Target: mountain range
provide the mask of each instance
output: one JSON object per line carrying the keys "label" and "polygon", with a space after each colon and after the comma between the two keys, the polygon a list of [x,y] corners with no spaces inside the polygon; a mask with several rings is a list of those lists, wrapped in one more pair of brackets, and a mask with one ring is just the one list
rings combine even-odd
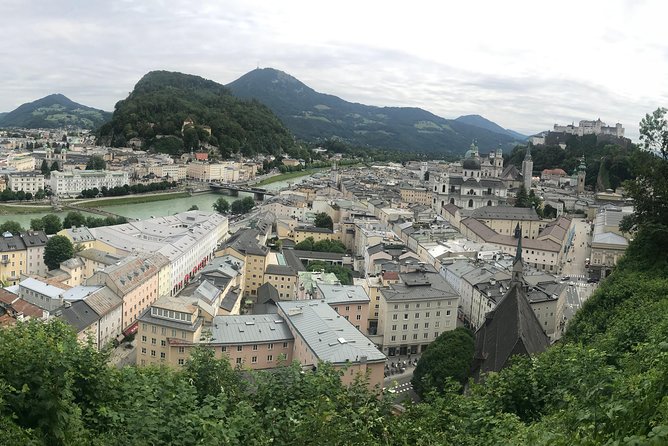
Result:
{"label": "mountain range", "polygon": [[226,86],[237,96],[243,98],[256,99],[269,107],[299,139],[311,140],[338,138],[355,145],[443,153],[464,153],[475,138],[482,150],[496,148],[499,144],[505,149],[526,138],[518,133],[507,130],[481,117],[463,117],[456,119],[445,119],[420,108],[404,107],[379,107],[349,102],[335,96],[317,92],[295,78],[279,70],[266,68],[253,70]]}
{"label": "mountain range", "polygon": [[[479,115],[469,115],[446,119],[420,108],[408,107],[379,107],[350,102],[335,96],[318,92],[286,73],[270,68],[253,70],[225,86],[198,76],[164,71],[151,72],[142,77],[129,97],[118,102],[113,114],[79,104],[60,94],[54,94],[21,106],[8,113],[0,113],[0,127],[52,128],[70,125],[99,130],[103,142],[119,146],[135,136],[150,141],[160,135],[170,135],[181,139],[182,122],[190,116],[198,125],[211,127],[212,136],[198,135],[206,142],[234,152],[244,149],[248,152],[272,153],[290,143],[289,133],[305,141],[337,139],[356,146],[447,154],[462,154],[475,139],[482,151],[498,147],[509,149],[526,136],[505,128]],[[170,152],[184,149],[172,141]],[[263,150],[262,145],[273,146]]]}
{"label": "mountain range", "polygon": [[23,104],[11,112],[5,113],[0,113],[0,127],[43,128],[57,128],[70,126],[88,129],[95,129],[111,119],[111,113],[79,104],[60,94],[52,94],[35,101]]}

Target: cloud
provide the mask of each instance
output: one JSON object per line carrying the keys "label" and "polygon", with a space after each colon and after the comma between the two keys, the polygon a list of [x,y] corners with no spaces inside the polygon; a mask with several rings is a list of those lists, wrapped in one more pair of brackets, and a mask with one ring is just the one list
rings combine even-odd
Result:
{"label": "cloud", "polygon": [[668,102],[668,91],[664,84],[668,74],[668,52],[662,20],[668,7],[659,1],[561,2],[558,8],[541,2],[521,1],[501,2],[475,1],[458,3],[431,1],[412,3],[389,1],[382,4],[345,0],[333,3],[301,1],[264,2],[260,0],[191,2],[158,0],[105,2],[74,0],[47,2],[32,0],[6,0],[3,5],[5,43],[0,47],[0,59],[6,62],[0,72],[0,110],[5,111],[57,91],[85,104],[110,111],[149,70],[164,69],[196,74],[226,84],[259,65],[284,70],[317,90],[352,101],[381,106],[417,106],[447,118],[474,113],[521,132],[532,133],[550,128],[554,124],[600,117],[609,124],[622,121],[631,137],[637,136],[637,124],[644,114]]}

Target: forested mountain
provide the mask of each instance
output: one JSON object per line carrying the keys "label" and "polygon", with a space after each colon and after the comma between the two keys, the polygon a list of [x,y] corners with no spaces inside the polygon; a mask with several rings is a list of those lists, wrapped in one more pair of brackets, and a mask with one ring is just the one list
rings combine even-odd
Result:
{"label": "forested mountain", "polygon": [[508,150],[518,138],[455,120],[444,119],[420,108],[398,107],[378,107],[349,102],[335,96],[317,92],[290,75],[271,68],[253,70],[227,85],[235,95],[242,98],[253,98],[267,105],[297,137],[306,140],[320,140],[337,138],[354,145],[425,152],[436,154],[462,154],[468,149],[473,139],[477,139],[480,150],[485,151],[497,148],[499,144]]}
{"label": "forested mountain", "polygon": [[45,128],[56,128],[70,126],[88,129],[95,129],[111,119],[111,113],[82,105],[72,101],[68,98],[61,94],[53,94],[32,102],[23,104],[11,112],[0,114],[0,127]]}
{"label": "forested mountain", "polygon": [[489,130],[493,132],[503,134],[519,140],[523,140],[527,139],[527,136],[514,131],[509,129],[505,129],[497,124],[479,115],[464,115],[456,118],[456,122],[457,121]]}
{"label": "forested mountain", "polygon": [[[278,154],[282,150],[294,145],[291,134],[268,108],[256,101],[237,99],[222,85],[198,76],[174,72],[154,71],[142,77],[128,97],[116,104],[111,122],[100,128],[100,142],[118,146],[127,145],[130,139],[137,137],[144,141],[144,147],[154,147],[160,151],[175,154],[206,144],[219,148],[224,158],[235,152],[251,155],[258,153]],[[184,125],[189,119],[193,125]]]}

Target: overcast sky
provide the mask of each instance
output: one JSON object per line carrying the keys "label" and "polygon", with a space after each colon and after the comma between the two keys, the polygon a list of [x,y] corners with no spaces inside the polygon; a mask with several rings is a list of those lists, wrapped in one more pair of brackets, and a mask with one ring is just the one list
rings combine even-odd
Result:
{"label": "overcast sky", "polygon": [[21,104],[57,91],[83,104],[107,110],[126,97],[140,77],[150,70],[163,69],[195,74],[226,84],[258,66],[277,68],[292,75],[318,91],[370,105],[417,106],[447,118],[478,113],[507,128],[529,134],[551,128],[553,124],[600,118],[610,125],[623,122],[629,136],[637,139],[640,118],[660,106],[668,106],[668,29],[665,25],[668,3],[664,1],[424,1],[248,1],[140,0],[136,1],[56,0],[0,0],[0,20],[3,29],[0,50],[0,111],[9,111]]}

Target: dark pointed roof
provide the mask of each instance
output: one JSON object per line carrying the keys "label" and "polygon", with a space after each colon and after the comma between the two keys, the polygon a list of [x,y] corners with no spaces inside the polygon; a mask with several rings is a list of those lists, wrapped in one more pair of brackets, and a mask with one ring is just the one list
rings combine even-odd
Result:
{"label": "dark pointed roof", "polygon": [[511,357],[515,355],[532,355],[544,351],[549,345],[549,341],[529,303],[522,283],[512,282],[510,288],[495,309],[488,313],[485,322],[476,333],[476,344],[472,370],[475,379],[479,379],[481,374],[489,372],[497,372],[507,366]]}

